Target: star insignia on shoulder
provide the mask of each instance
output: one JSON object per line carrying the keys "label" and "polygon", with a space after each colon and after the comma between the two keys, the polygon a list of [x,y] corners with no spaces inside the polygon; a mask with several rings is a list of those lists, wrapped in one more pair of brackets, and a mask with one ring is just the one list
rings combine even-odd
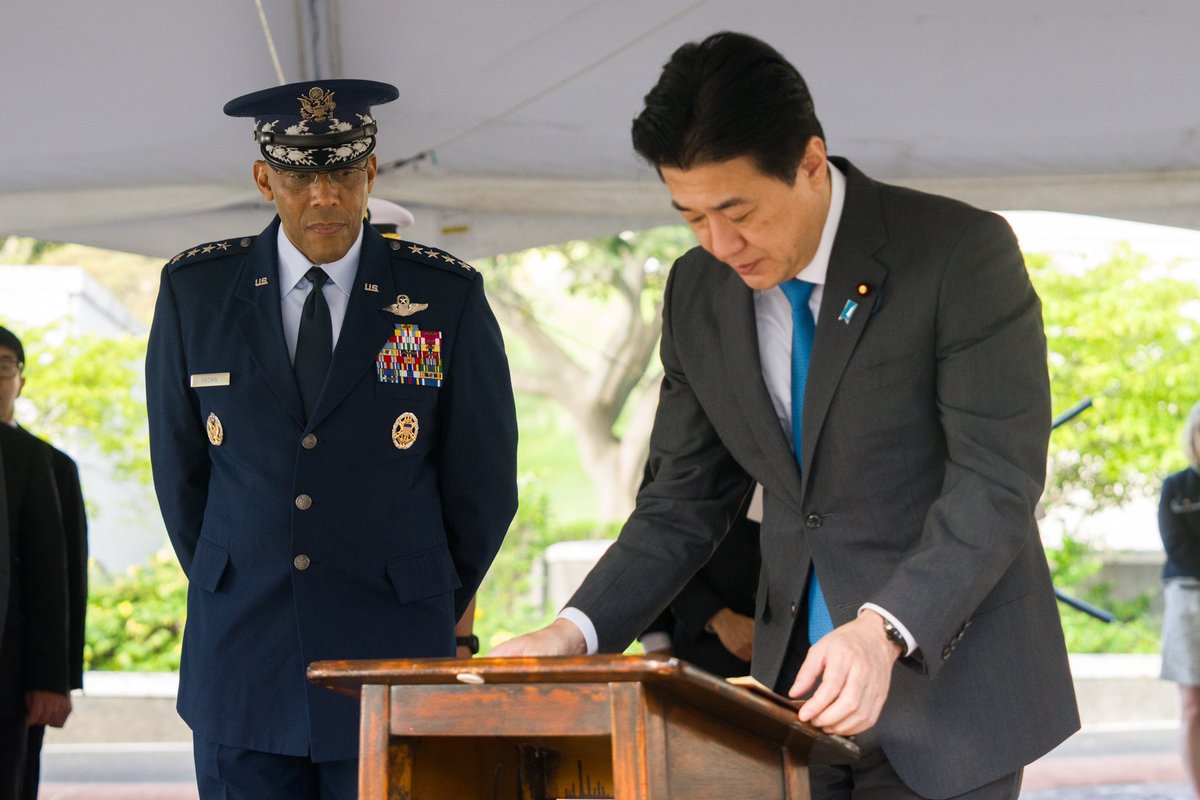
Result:
{"label": "star insignia on shoulder", "polygon": [[[167,261],[167,265],[173,269],[186,266],[194,261],[202,261],[212,258],[219,258],[232,253],[231,246],[229,240],[204,243],[180,252]],[[246,237],[240,241],[241,247],[247,247],[252,244],[256,237]]]}
{"label": "star insignia on shoulder", "polygon": [[415,254],[424,254],[424,249],[419,246],[414,244],[409,247],[410,251]]}

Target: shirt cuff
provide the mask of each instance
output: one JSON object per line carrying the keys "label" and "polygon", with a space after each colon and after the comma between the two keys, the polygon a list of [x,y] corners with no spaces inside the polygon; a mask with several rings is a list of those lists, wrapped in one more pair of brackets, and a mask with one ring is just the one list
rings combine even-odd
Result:
{"label": "shirt cuff", "polygon": [[557,618],[566,620],[574,624],[581,632],[585,640],[588,656],[598,653],[598,636],[595,628],[591,620],[584,612],[572,607],[566,607],[558,614]]}
{"label": "shirt cuff", "polygon": [[656,652],[665,652],[669,653],[671,650],[671,636],[663,631],[651,631],[638,638],[647,653]]}
{"label": "shirt cuff", "polygon": [[918,648],[915,639],[909,631],[896,617],[886,610],[876,604],[867,602],[860,606],[858,613],[860,614],[865,610],[870,610],[880,615],[890,622],[901,634],[906,644],[906,650],[903,654],[903,657],[911,656]]}

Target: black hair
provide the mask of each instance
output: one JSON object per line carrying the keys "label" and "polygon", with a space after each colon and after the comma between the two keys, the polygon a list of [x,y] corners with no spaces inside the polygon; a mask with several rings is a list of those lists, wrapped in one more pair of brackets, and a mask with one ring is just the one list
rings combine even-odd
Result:
{"label": "black hair", "polygon": [[679,47],[665,65],[657,83],[645,97],[645,107],[632,123],[632,138],[635,151],[658,170],[664,167],[685,169],[744,156],[751,158],[761,172],[792,185],[810,138],[825,138],[806,84],[799,71],[776,50],[755,37],[735,32],[722,32]]}
{"label": "black hair", "polygon": [[5,348],[13,350],[16,354],[18,362],[24,363],[25,359],[25,353],[21,342],[19,338],[7,328],[0,326],[0,348]]}

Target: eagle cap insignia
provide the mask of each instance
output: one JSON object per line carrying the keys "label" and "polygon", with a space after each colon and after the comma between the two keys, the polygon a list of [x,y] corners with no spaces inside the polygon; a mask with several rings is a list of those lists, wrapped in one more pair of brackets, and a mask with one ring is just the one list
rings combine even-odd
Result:
{"label": "eagle cap insignia", "polygon": [[396,302],[385,307],[384,310],[401,317],[406,317],[428,308],[428,303],[412,303],[407,295],[397,295]]}
{"label": "eagle cap insignia", "polygon": [[391,436],[393,443],[398,449],[405,450],[410,448],[416,441],[419,431],[419,423],[417,418],[412,412],[403,412],[396,420],[392,428]]}
{"label": "eagle cap insignia", "polygon": [[302,119],[320,122],[331,116],[336,107],[333,99],[334,91],[327,92],[321,88],[315,86],[309,89],[307,95],[302,95],[297,98],[300,102]]}

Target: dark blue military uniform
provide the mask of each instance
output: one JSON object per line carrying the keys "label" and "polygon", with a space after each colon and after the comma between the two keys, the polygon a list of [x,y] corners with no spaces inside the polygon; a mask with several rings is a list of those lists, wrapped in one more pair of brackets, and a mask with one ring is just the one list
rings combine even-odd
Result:
{"label": "dark blue military uniform", "polygon": [[276,220],[259,237],[218,241],[181,253],[164,268],[147,357],[147,392],[155,486],[171,540],[190,582],[178,709],[197,736],[225,745],[326,761],[357,758],[357,703],[305,681],[305,666],[314,660],[454,656],[454,623],[469,603],[502,541],[516,508],[515,459],[517,430],[509,372],[499,329],[484,296],[482,279],[473,269],[440,250],[385,238],[366,225],[358,270],[324,389],[306,421],[282,330]]}

